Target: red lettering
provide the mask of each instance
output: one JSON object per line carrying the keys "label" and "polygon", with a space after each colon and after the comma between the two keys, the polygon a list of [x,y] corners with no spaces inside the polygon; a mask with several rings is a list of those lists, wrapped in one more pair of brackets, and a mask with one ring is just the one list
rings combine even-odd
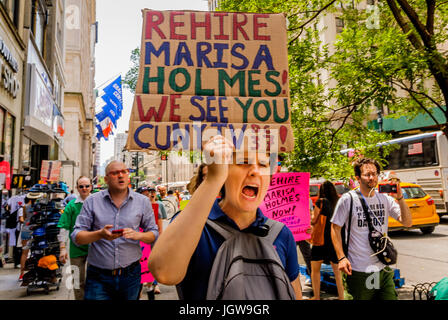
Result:
{"label": "red lettering", "polygon": [[210,13],[205,13],[205,21],[203,22],[196,22],[196,14],[197,13],[193,12],[189,15],[191,15],[191,37],[192,39],[196,39],[196,29],[201,27],[206,29],[205,30],[205,36],[207,40],[210,40],[211,36],[211,22]]}
{"label": "red lettering", "polygon": [[[233,40],[238,40],[238,30],[240,31],[245,39],[245,40],[249,40],[249,38],[243,27],[247,22],[247,15],[243,13],[234,13],[233,16]],[[244,21],[238,21],[238,15],[242,15],[244,19],[242,20]]]}
{"label": "red lettering", "polygon": [[[145,39],[152,39],[152,30],[154,29],[159,35],[161,39],[166,39],[165,35],[163,33],[160,29],[158,25],[159,25],[164,21],[164,17],[162,12],[156,11],[148,11],[147,10]],[[157,17],[157,20],[153,21],[153,17]]]}
{"label": "red lettering", "polygon": [[229,15],[227,14],[229,13],[221,12],[216,12],[215,11],[214,16],[217,16],[219,19],[219,34],[217,35],[215,35],[215,39],[218,40],[229,40],[229,35],[225,35],[224,32],[224,17]]}
{"label": "red lettering", "polygon": [[182,121],[181,120],[181,118],[179,115],[175,115],[174,112],[175,109],[179,109],[180,105],[174,103],[177,101],[174,101],[182,96],[180,95],[170,95],[170,116],[169,121],[178,122]]}
{"label": "red lettering", "polygon": [[167,104],[168,97],[166,96],[162,96],[162,99],[158,112],[156,112],[155,107],[150,107],[145,116],[144,112],[141,97],[137,95],[136,98],[140,121],[145,122],[150,122],[152,117],[157,122],[161,122],[162,120],[163,115],[165,111]]}
{"label": "red lettering", "polygon": [[174,30],[178,27],[182,27],[184,26],[184,22],[175,22],[174,20],[176,15],[184,15],[184,12],[171,11],[170,14],[170,39],[185,40],[187,39],[187,36],[185,35],[176,34],[176,30]]}
{"label": "red lettering", "polygon": [[267,24],[265,23],[259,23],[258,20],[260,18],[267,18],[269,17],[268,14],[254,14],[253,17],[253,24],[254,40],[261,40],[270,41],[270,36],[260,35],[259,34],[259,28],[263,28],[267,27]]}

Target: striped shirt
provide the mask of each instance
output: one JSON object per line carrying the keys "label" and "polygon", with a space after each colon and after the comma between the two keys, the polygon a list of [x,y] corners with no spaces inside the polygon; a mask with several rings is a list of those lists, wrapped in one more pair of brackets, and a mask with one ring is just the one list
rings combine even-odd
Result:
{"label": "striped shirt", "polygon": [[[158,237],[158,228],[155,222],[152,206],[148,198],[129,189],[128,196],[119,209],[113,202],[108,190],[103,190],[91,195],[85,200],[81,211],[76,221],[74,229],[71,235],[73,241],[77,246],[76,235],[81,231],[94,231],[102,229],[107,224],[113,225],[113,229],[131,228],[138,232],[140,227],[145,232],[149,231],[153,232],[156,238]],[[90,244],[88,256],[88,263],[99,268],[112,270],[126,267],[141,258],[141,249],[139,240],[124,239],[124,237],[120,237],[114,240],[101,239]]]}

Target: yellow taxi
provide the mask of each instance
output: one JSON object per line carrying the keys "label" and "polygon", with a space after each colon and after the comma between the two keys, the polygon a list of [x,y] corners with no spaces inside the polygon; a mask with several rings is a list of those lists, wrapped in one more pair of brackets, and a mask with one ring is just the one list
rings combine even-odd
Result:
{"label": "yellow taxi", "polygon": [[420,185],[401,182],[400,185],[402,189],[405,201],[409,208],[412,215],[412,227],[406,228],[396,220],[390,217],[388,223],[389,231],[393,231],[403,229],[420,229],[423,234],[429,234],[433,232],[440,221],[439,216],[436,211],[434,200],[422,189]]}

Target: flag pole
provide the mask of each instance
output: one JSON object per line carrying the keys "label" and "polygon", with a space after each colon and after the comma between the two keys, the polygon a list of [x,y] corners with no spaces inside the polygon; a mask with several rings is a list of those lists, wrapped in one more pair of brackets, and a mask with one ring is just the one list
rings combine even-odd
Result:
{"label": "flag pole", "polygon": [[121,73],[119,73],[115,75],[107,80],[96,87],[95,86],[94,90],[97,90],[102,87],[107,83],[116,78],[119,76],[121,76]]}

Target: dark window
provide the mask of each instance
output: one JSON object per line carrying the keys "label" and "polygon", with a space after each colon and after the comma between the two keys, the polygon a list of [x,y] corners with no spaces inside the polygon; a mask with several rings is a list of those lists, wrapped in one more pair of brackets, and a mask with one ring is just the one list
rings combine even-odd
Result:
{"label": "dark window", "polygon": [[335,19],[336,27],[336,31],[337,33],[341,33],[344,27],[344,20],[340,18],[336,17]]}
{"label": "dark window", "polygon": [[399,143],[399,148],[392,151],[386,158],[388,162],[384,169],[387,170],[415,168],[430,166],[435,166],[439,164],[437,153],[437,146],[435,137]]}
{"label": "dark window", "polygon": [[402,189],[403,193],[403,197],[406,199],[417,199],[422,198],[426,196],[426,194],[421,188],[417,187],[403,187]]}
{"label": "dark window", "polygon": [[310,195],[311,197],[319,195],[318,194],[319,186],[315,185],[310,185]]}
{"label": "dark window", "polygon": [[41,6],[39,0],[33,1],[33,5],[32,28],[32,32],[37,46],[42,56],[44,56],[44,44],[46,24],[46,14]]}

